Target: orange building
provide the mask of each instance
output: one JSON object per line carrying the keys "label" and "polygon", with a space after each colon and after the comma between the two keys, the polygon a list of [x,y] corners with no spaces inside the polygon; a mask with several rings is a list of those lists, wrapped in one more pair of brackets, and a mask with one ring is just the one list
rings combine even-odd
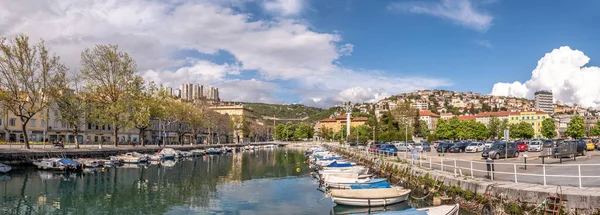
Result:
{"label": "orange building", "polygon": [[[317,126],[315,126],[321,130],[321,131],[326,130],[330,130],[334,132],[339,132],[342,128],[342,127],[347,125],[347,114],[343,114],[335,118],[326,118],[322,120],[319,121]],[[368,119],[367,117],[351,117],[351,121],[350,126],[353,127],[357,126],[364,125]]]}

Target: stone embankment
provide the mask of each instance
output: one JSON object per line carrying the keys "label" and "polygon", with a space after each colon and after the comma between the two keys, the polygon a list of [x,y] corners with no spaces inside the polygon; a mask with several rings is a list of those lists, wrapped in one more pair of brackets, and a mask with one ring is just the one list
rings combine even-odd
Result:
{"label": "stone embankment", "polygon": [[[352,151],[341,148],[335,148],[335,150],[347,158],[362,165],[369,166],[376,170],[380,175],[389,177],[398,181],[404,186],[410,187],[424,193],[431,192],[429,198],[436,196],[445,196],[461,203],[461,207],[476,214],[537,214],[543,209],[546,198],[560,194],[566,200],[561,205],[561,214],[600,214],[600,187],[589,188],[546,186],[535,184],[506,182],[502,181],[492,181],[487,179],[459,176],[449,173],[409,164],[406,160],[396,157],[390,157],[378,156],[357,151]],[[491,208],[491,213],[485,213]]]}

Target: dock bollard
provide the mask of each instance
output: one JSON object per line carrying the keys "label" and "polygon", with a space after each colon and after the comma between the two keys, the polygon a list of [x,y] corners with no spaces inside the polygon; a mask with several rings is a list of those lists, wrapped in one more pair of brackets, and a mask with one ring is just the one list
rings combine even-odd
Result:
{"label": "dock bollard", "polygon": [[528,155],[526,154],[523,155],[524,161],[524,169],[527,170],[527,159]]}
{"label": "dock bollard", "polygon": [[494,173],[494,160],[490,158],[488,158],[486,163],[488,174],[488,179],[489,177],[492,181],[494,177],[493,171]]}

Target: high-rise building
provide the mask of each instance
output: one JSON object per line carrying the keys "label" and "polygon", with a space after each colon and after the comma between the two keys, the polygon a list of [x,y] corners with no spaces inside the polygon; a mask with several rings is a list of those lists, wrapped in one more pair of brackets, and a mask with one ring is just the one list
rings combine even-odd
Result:
{"label": "high-rise building", "polygon": [[553,95],[551,91],[541,90],[543,91],[538,91],[534,93],[535,101],[535,109],[541,111],[543,111],[551,115],[553,114]]}

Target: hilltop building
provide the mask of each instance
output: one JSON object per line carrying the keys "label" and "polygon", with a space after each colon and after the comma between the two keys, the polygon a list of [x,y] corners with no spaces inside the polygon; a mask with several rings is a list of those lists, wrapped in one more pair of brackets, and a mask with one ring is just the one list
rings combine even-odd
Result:
{"label": "hilltop building", "polygon": [[[335,118],[327,118],[319,121],[316,127],[321,131],[326,130],[330,130],[334,132],[338,132],[341,131],[342,127],[347,125],[346,118],[347,120],[347,114],[343,114]],[[350,117],[351,123],[350,121],[350,126],[353,127],[357,126],[364,125],[368,119],[367,117]]]}
{"label": "hilltop building", "polygon": [[428,129],[432,132],[433,132],[437,124],[437,122],[440,118],[440,115],[436,114],[429,110],[420,110],[419,113],[420,120],[424,120],[428,127]]}
{"label": "hilltop building", "polygon": [[[210,86],[205,88],[203,85],[186,83],[181,84],[178,94],[180,95],[172,95],[176,93],[173,93],[171,95],[178,97],[183,101],[190,102],[208,101],[211,102],[219,102],[220,100],[218,88]],[[168,89],[166,93],[169,93]]]}
{"label": "hilltop building", "polygon": [[549,114],[550,115],[552,115],[554,110],[553,101],[553,95],[551,91],[536,91],[534,95],[534,106],[536,111],[543,111]]}
{"label": "hilltop building", "polygon": [[529,111],[525,112],[511,112],[509,116],[509,124],[517,124],[521,122],[526,122],[531,124],[531,125],[534,129],[534,134],[533,138],[542,138],[541,129],[542,125],[541,125],[543,120],[550,117],[547,112],[539,111]]}

